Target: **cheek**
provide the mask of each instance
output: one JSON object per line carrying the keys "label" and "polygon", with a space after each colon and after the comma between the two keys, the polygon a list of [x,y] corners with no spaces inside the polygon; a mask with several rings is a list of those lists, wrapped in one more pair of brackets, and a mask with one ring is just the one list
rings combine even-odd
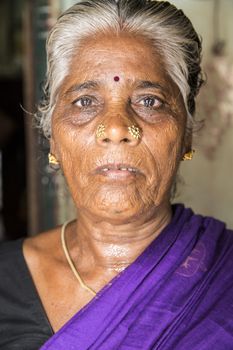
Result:
{"label": "cheek", "polygon": [[75,158],[80,154],[84,154],[85,149],[89,144],[93,142],[94,136],[93,138],[94,132],[93,127],[89,124],[84,125],[82,127],[72,122],[72,116],[68,113],[64,112],[63,114],[59,113],[53,118],[52,128],[53,138],[55,142],[56,146],[56,150],[58,151],[58,156],[61,156],[61,158],[68,156],[74,156]]}
{"label": "cheek", "polygon": [[57,123],[53,129],[53,138],[55,142],[56,152],[63,172],[69,185],[73,187],[75,183],[79,186],[82,184],[85,187],[87,180],[83,174],[86,174],[90,171],[89,166],[90,163],[87,158],[87,154],[92,154],[88,151],[89,147],[90,141],[85,133],[81,133],[79,129],[68,124],[64,123]]}
{"label": "cheek", "polygon": [[177,162],[177,158],[179,158],[179,154],[181,151],[183,143],[183,135],[184,133],[182,128],[175,122],[171,122],[169,123],[165,123],[161,125],[153,130],[153,135],[150,129],[150,137],[148,143],[145,136],[145,143],[150,153],[154,156],[155,162],[161,166],[166,166],[166,163],[173,162]]}
{"label": "cheek", "polygon": [[152,136],[145,138],[148,142],[144,144],[146,151],[150,158],[150,164],[151,164],[148,177],[148,183],[152,193],[155,193],[155,197],[159,198],[165,194],[163,193],[169,192],[178,168],[180,160],[182,147],[183,133],[182,128],[176,122],[164,124],[154,129]]}
{"label": "cheek", "polygon": [[138,158],[141,164],[145,167],[147,176],[126,191],[125,188],[117,191],[100,185],[90,174],[93,169],[94,164],[99,155],[95,146],[95,126],[91,123],[81,127],[75,126],[70,123],[69,118],[56,118],[53,125],[53,134],[56,144],[61,165],[72,195],[75,201],[78,206],[92,206],[94,201],[95,206],[109,207],[109,203],[115,203],[116,208],[118,203],[125,203],[125,210],[129,207],[146,206],[162,197],[167,190],[175,174],[182,142],[182,129],[176,122],[169,122],[154,126],[149,125],[144,127],[144,137],[138,147],[134,151],[134,156]]}

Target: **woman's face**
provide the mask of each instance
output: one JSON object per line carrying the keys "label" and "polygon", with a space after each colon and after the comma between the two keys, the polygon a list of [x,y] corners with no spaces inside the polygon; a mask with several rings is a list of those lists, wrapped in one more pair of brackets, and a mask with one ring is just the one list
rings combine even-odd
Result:
{"label": "woman's face", "polygon": [[[159,209],[164,211],[168,206],[171,186],[175,176],[179,162],[184,152],[187,142],[185,138],[186,114],[182,98],[177,87],[168,76],[161,58],[155,51],[149,41],[142,37],[123,34],[118,36],[112,34],[86,38],[72,60],[69,72],[60,89],[52,120],[52,128],[51,151],[55,154],[61,165],[77,208],[86,212],[97,218],[104,218],[114,222],[128,222]],[[141,136],[138,140],[130,134],[128,127],[133,125],[140,129]],[[100,124],[104,126],[104,133],[98,138],[96,132]]]}

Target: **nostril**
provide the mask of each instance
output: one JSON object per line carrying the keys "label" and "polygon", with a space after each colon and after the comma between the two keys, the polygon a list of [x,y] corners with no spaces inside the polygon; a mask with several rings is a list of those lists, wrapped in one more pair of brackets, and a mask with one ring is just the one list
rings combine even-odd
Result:
{"label": "nostril", "polygon": [[108,143],[110,142],[110,139],[109,138],[105,138],[104,137],[103,142]]}

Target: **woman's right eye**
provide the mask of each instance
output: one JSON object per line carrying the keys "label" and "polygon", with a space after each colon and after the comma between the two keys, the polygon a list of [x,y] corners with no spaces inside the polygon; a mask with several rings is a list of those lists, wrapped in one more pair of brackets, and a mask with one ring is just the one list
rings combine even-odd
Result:
{"label": "woman's right eye", "polygon": [[96,117],[103,107],[103,102],[101,98],[102,97],[97,96],[87,95],[83,95],[79,97],[78,97],[72,101],[70,107],[71,107],[70,112],[71,117],[72,119],[72,123],[76,125],[80,125],[90,121],[91,120]]}
{"label": "woman's right eye", "polygon": [[83,108],[87,107],[91,107],[93,104],[93,100],[89,97],[81,97],[77,99],[73,102],[74,105],[82,108],[85,107]]}

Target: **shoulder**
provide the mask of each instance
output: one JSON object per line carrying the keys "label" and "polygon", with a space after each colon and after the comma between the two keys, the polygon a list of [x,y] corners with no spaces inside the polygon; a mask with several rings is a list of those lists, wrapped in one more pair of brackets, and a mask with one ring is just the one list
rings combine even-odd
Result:
{"label": "shoulder", "polygon": [[199,228],[197,231],[198,235],[197,236],[198,241],[202,243],[206,250],[206,256],[207,256],[220,265],[224,266],[224,263],[228,263],[233,262],[233,231],[227,228],[226,223],[220,220],[213,217],[194,214],[192,220],[191,219],[192,224],[199,220],[200,224]]}
{"label": "shoulder", "polygon": [[60,244],[59,239],[59,228],[58,228],[39,234],[34,237],[26,238],[13,241],[2,242],[0,245],[0,274],[1,282],[5,281],[1,284],[0,289],[5,288],[6,284],[14,283],[14,285],[18,284],[23,286],[26,278],[26,280],[31,278],[30,273],[30,267],[39,265],[42,261],[53,260],[53,258],[59,259],[59,248]]}
{"label": "shoulder", "polygon": [[[23,239],[21,239],[14,241],[2,242],[0,245],[0,275],[2,278],[4,273],[8,273],[14,267],[18,267],[19,269],[23,261],[22,251]],[[14,264],[17,262],[17,265]]]}
{"label": "shoulder", "polygon": [[228,246],[232,246],[233,242],[233,230],[228,229],[224,222],[216,218],[195,213],[189,208],[185,208],[183,204],[173,204],[173,226],[178,228],[179,230],[189,234],[189,236],[194,238],[197,240],[206,240],[210,242],[217,242]]}
{"label": "shoulder", "polygon": [[204,270],[209,271],[207,270],[215,271],[214,275],[217,276],[222,271],[226,273],[232,281],[233,281],[233,271],[232,267],[233,261],[233,231],[228,229],[225,223],[215,218],[198,214],[194,214],[191,209],[186,209],[182,206],[178,206],[178,208],[181,212],[181,218],[184,219],[180,226],[181,226],[179,237],[179,240],[183,246],[188,246],[186,259],[194,259]]}
{"label": "shoulder", "polygon": [[9,242],[4,242],[0,244],[0,282],[1,280],[0,287],[0,304],[5,306],[5,302],[9,300],[9,297],[15,293],[18,289],[23,287],[22,281],[28,278],[26,269],[22,253],[22,249],[23,239]]}
{"label": "shoulder", "polygon": [[32,278],[23,254],[23,247],[25,240],[22,239],[17,241],[7,242],[0,244],[0,301],[1,308],[0,317],[0,330],[1,334],[0,341],[0,348],[9,349],[38,349],[52,334],[51,328],[45,315]]}
{"label": "shoulder", "polygon": [[[203,240],[205,240],[208,245],[213,247],[214,248],[218,251],[226,252],[228,250],[232,250],[233,248],[233,231],[230,229],[228,229],[226,223],[220,220],[213,217],[207,216],[201,216],[202,222],[201,228],[202,232]],[[201,215],[193,215],[197,217]]]}
{"label": "shoulder", "polygon": [[225,292],[230,298],[233,304],[233,268],[232,270],[233,262],[233,231],[227,228],[226,224],[220,220],[212,217],[198,215],[194,214],[191,220],[192,225],[197,221],[199,221],[199,226],[196,231],[195,245],[190,257],[197,257],[203,269],[204,273],[207,272],[209,281],[209,285],[212,285],[212,291],[219,291],[216,293],[223,296]]}
{"label": "shoulder", "polygon": [[0,298],[2,303],[2,298],[6,297],[8,300],[8,296],[16,294],[19,289],[23,290],[28,283],[30,277],[24,258],[22,249],[23,245],[24,239],[14,241],[4,242],[0,244],[0,281],[1,279],[0,288]]}
{"label": "shoulder", "polygon": [[222,221],[214,217],[200,214],[193,212],[193,210],[189,208],[185,208],[183,204],[176,204],[172,207],[176,216],[177,212],[183,220],[182,224],[185,224],[185,229],[190,230],[198,234],[199,237],[206,236],[210,236],[214,239],[224,239],[229,243],[233,243],[233,230],[229,229],[226,224]]}
{"label": "shoulder", "polygon": [[0,259],[1,259],[10,255],[17,255],[21,249],[23,242],[24,239],[17,239],[19,240],[11,241],[4,241],[0,243]]}
{"label": "shoulder", "polygon": [[60,227],[58,227],[53,229],[39,234],[33,237],[28,238],[24,240],[23,245],[23,254],[29,268],[30,269],[35,269],[39,266],[44,265],[46,261],[49,261],[50,263],[55,260],[59,260],[62,253],[61,249],[60,236]]}

